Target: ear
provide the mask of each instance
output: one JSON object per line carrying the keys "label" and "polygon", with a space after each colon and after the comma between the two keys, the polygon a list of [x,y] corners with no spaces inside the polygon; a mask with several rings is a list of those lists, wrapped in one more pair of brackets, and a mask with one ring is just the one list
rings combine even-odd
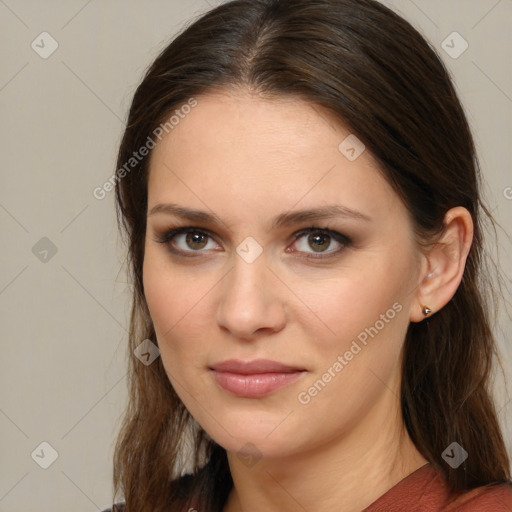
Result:
{"label": "ear", "polygon": [[[410,316],[410,321],[419,322],[440,310],[452,299],[458,288],[462,279],[468,254],[473,240],[473,223],[471,215],[468,210],[462,207],[454,207],[447,212],[444,219],[444,230],[438,241],[424,253],[424,263],[419,285],[415,293],[416,297],[412,302]],[[425,315],[423,311],[424,305],[433,311]]]}

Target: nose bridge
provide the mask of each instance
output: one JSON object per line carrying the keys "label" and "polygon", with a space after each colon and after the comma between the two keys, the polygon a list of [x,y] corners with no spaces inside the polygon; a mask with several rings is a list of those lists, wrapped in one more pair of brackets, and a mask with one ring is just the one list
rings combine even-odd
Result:
{"label": "nose bridge", "polygon": [[[267,267],[268,263],[266,255],[262,252],[254,258],[253,248],[249,245],[249,250],[240,254],[239,250],[248,248],[242,243],[237,250],[238,254],[234,255],[232,269],[223,281],[222,295],[218,304],[217,315],[217,322],[238,337],[249,337],[258,330],[263,328],[280,329],[285,321],[284,309],[276,286],[269,282],[275,278]],[[247,254],[251,254],[251,258],[246,258]]]}
{"label": "nose bridge", "polygon": [[233,268],[232,275],[233,285],[237,287],[240,291],[252,293],[253,292],[264,294],[264,285],[269,271],[267,267],[268,263],[266,256],[266,254],[262,254],[255,258],[252,254],[250,259],[246,259],[238,253],[233,259]]}

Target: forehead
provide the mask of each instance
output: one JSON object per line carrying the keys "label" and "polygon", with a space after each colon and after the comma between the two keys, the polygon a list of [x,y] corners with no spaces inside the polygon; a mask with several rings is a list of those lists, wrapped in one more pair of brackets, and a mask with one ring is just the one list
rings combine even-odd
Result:
{"label": "forehead", "polygon": [[[369,217],[383,209],[390,210],[398,198],[381,173],[375,160],[368,150],[364,150],[358,155],[362,148],[349,130],[322,107],[295,97],[267,99],[248,91],[230,90],[206,94],[196,97],[197,105],[181,116],[179,121],[157,145],[150,156],[149,204],[180,199],[198,207],[207,200],[219,210],[227,210],[231,206],[253,214],[258,211],[292,208],[300,202],[301,207],[340,203],[347,207],[365,211]],[[356,150],[346,154],[347,146]]]}
{"label": "forehead", "polygon": [[[236,89],[218,90],[195,98],[196,106],[180,117],[172,116],[175,124],[154,153],[160,152],[169,143],[175,147],[180,146],[185,150],[192,145],[202,151],[217,153],[224,147],[237,150],[231,154],[231,159],[240,155],[267,159],[277,152],[292,158],[294,153],[303,158],[315,148],[317,158],[321,152],[335,153],[341,138],[351,133],[324,108],[295,96],[282,96],[271,99],[265,98],[247,89]],[[371,160],[371,156],[367,155],[367,160]]]}

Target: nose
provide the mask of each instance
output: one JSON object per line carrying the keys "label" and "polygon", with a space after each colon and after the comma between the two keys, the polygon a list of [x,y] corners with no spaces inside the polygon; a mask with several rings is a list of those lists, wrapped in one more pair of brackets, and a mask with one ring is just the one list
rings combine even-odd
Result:
{"label": "nose", "polygon": [[267,260],[264,253],[252,263],[248,263],[238,255],[234,255],[233,268],[222,282],[220,293],[221,294],[216,311],[216,321],[221,328],[230,332],[232,336],[238,339],[252,340],[259,335],[266,335],[277,332],[283,329],[286,323],[286,314],[284,300],[284,287],[275,274],[267,266]]}

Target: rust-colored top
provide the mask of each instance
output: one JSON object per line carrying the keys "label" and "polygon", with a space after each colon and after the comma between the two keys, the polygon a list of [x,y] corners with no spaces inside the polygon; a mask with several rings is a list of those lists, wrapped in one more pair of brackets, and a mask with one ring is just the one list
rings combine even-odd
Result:
{"label": "rust-colored top", "polygon": [[489,486],[476,488],[464,493],[455,499],[449,491],[444,477],[441,470],[429,463],[423,466],[402,480],[368,507],[361,512],[512,512],[512,485],[505,484],[497,486]]}
{"label": "rust-colored top", "polygon": [[[447,487],[446,481],[440,469],[429,463],[423,466],[402,480],[362,512],[512,512],[512,484],[504,484],[496,486],[479,487],[466,492],[455,499],[450,493]],[[124,512],[123,503],[117,506],[103,512]]]}

